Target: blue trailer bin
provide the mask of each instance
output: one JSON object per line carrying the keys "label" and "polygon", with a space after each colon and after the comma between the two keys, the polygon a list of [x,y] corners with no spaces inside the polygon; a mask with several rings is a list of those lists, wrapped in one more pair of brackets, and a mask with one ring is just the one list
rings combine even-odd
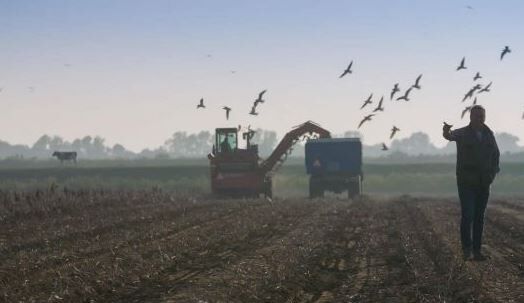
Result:
{"label": "blue trailer bin", "polygon": [[310,197],[322,196],[323,192],[327,190],[337,192],[348,190],[348,196],[351,197],[361,193],[362,169],[362,144],[359,138],[325,138],[309,140],[305,146],[305,162],[307,174],[310,175]]}

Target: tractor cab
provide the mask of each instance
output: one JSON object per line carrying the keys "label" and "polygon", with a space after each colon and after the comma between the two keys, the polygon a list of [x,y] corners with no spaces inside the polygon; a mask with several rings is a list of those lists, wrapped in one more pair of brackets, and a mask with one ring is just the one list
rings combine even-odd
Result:
{"label": "tractor cab", "polygon": [[216,128],[215,145],[215,154],[234,152],[238,149],[238,132],[237,128]]}

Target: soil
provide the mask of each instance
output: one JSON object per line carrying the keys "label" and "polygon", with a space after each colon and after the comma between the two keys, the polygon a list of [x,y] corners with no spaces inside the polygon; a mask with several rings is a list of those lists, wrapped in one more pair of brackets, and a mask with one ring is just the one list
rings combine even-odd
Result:
{"label": "soil", "polygon": [[80,192],[28,194],[2,194],[0,198],[0,302],[524,302],[524,199],[492,199],[487,209],[483,250],[490,258],[485,262],[463,261],[461,252],[458,227],[460,212],[457,199],[414,196],[374,197],[369,195],[351,201],[335,197],[311,200],[304,198],[277,199],[271,202],[262,199],[242,200],[217,200],[201,196],[186,196],[155,191],[142,192]]}

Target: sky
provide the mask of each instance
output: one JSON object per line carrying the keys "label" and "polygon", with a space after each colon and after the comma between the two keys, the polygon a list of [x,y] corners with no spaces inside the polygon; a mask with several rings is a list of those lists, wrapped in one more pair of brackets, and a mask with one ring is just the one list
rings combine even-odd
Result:
{"label": "sky", "polygon": [[[418,131],[426,132],[435,146],[443,146],[447,143],[441,136],[443,120],[460,128],[468,123],[468,116],[461,120],[460,111],[472,101],[461,102],[464,95],[475,84],[473,77],[477,71],[484,77],[476,82],[484,85],[493,81],[491,92],[478,95],[478,101],[487,111],[486,124],[496,132],[509,132],[521,138],[520,145],[524,145],[524,100],[520,95],[524,81],[524,1],[444,0],[289,1],[107,0],[74,1],[64,0],[18,1],[0,0],[0,139],[13,144],[33,144],[42,134],[57,135],[69,141],[87,135],[104,137],[108,145],[119,143],[134,151],[158,147],[176,131],[196,132],[240,125],[277,131],[280,138],[295,126],[311,119],[334,134],[357,129],[360,120],[372,111],[381,95],[385,95],[384,110],[359,129],[365,144],[390,143],[389,134],[393,124],[401,129],[395,138],[405,138]],[[398,82],[403,93],[413,82],[422,73],[421,90],[412,90],[410,102],[389,100],[389,94],[394,84]],[[265,89],[265,103],[258,106],[259,116],[248,115],[257,94]],[[338,78],[350,61],[354,61],[352,74]],[[360,111],[361,104],[372,92],[374,103]],[[455,71],[462,57],[466,57],[467,70]],[[501,62],[500,53],[507,44],[512,51]],[[206,109],[195,109],[201,97],[205,99]],[[233,108],[227,121],[222,106]]]}

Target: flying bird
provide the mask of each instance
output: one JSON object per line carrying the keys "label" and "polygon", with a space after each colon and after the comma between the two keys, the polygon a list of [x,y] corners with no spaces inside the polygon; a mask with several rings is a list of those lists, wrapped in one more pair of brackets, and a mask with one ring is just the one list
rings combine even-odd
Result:
{"label": "flying bird", "polygon": [[471,110],[472,106],[469,106],[467,107],[463,110],[461,116],[461,120],[465,115],[465,114]]}
{"label": "flying bird", "polygon": [[203,97],[202,99],[201,97],[199,104],[197,105],[197,109],[200,108],[205,108],[204,101]]}
{"label": "flying bird", "polygon": [[353,63],[353,61],[351,61],[347,68],[344,71],[339,77],[340,78],[344,77],[347,74],[351,74],[352,72],[351,68]]}
{"label": "flying bird", "polygon": [[409,98],[409,94],[413,87],[409,87],[411,88],[408,88],[403,96],[399,97],[396,99],[397,101],[402,100],[408,101],[410,100]]}
{"label": "flying bird", "polygon": [[385,151],[387,151],[389,149],[384,142],[383,144],[382,142],[382,149],[380,150]]}
{"label": "flying bird", "polygon": [[473,79],[475,81],[482,78],[482,77],[479,72],[477,72]]}
{"label": "flying bird", "polygon": [[456,69],[458,71],[462,69],[467,69],[467,67],[465,65],[465,57],[463,57],[460,64]]}
{"label": "flying bird", "polygon": [[253,115],[255,116],[259,114],[256,112],[256,104],[255,106],[256,102],[252,107],[250,113],[248,114]]}
{"label": "flying bird", "polygon": [[481,89],[481,85],[479,84],[477,84],[469,90],[465,95],[462,101],[463,103],[466,99],[471,98],[472,98],[474,93],[475,93],[476,90],[480,90]]}
{"label": "flying bird", "polygon": [[492,84],[492,83],[491,81],[488,85],[481,89],[480,89],[478,93],[486,92],[490,92],[490,88]]}
{"label": "flying bird", "polygon": [[396,133],[397,132],[401,130],[395,126],[393,126],[393,129],[392,127],[391,132],[390,139],[394,138],[393,137]]}
{"label": "flying bird", "polygon": [[382,96],[377,107],[373,110],[373,112],[382,111],[384,111],[384,108],[382,107],[384,96]]}
{"label": "flying bird", "polygon": [[265,94],[267,90],[264,90],[260,92],[257,98],[256,100],[255,98],[254,107],[256,107],[259,103],[263,103],[266,101],[262,99],[263,95]]}
{"label": "flying bird", "polygon": [[396,83],[395,85],[394,83],[394,87],[391,92],[390,96],[390,100],[392,100],[394,95],[398,92],[400,91],[399,84],[400,83]]}
{"label": "flying bird", "polygon": [[226,112],[226,119],[229,119],[229,114],[231,110],[232,109],[227,106],[224,106],[223,108]]}
{"label": "flying bird", "polygon": [[415,83],[412,87],[412,88],[421,89],[421,87],[419,83],[422,76],[422,74],[420,74],[416,79]]}
{"label": "flying bird", "polygon": [[362,109],[369,104],[371,104],[372,103],[371,98],[372,100],[373,92],[364,102],[360,109]]}
{"label": "flying bird", "polygon": [[500,60],[502,60],[506,54],[511,52],[510,48],[507,46],[505,46],[505,47],[502,51],[501,53]]}
{"label": "flying bird", "polygon": [[367,121],[371,121],[373,116],[376,114],[370,114],[366,116],[361,121],[358,126],[359,129],[363,124],[364,123]]}

